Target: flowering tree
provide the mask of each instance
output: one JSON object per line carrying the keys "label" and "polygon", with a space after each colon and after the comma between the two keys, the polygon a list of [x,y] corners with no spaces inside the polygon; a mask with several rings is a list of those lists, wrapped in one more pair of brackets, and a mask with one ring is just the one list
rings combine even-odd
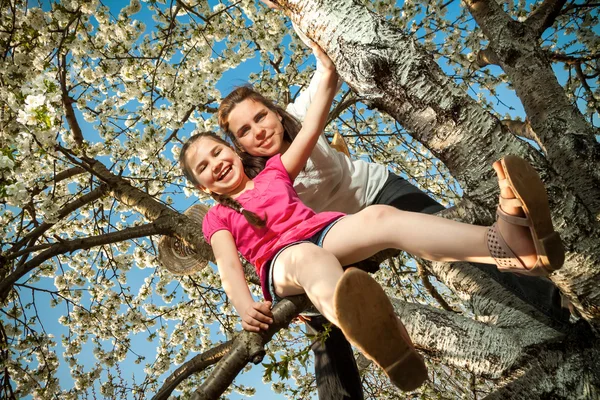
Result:
{"label": "flowering tree", "polygon": [[[21,0],[2,1],[0,25],[0,125],[0,183],[2,244],[0,257],[1,349],[0,393],[7,397],[74,398],[93,396],[116,398],[165,398],[175,389],[198,398],[214,398],[234,390],[249,395],[254,390],[233,381],[249,361],[260,362],[266,342],[265,380],[274,379],[273,388],[299,399],[314,390],[314,378],[307,367],[309,342],[296,324],[281,330],[308,303],[302,297],[283,302],[267,335],[242,334],[215,272],[210,267],[189,276],[175,276],[157,264],[156,253],[158,235],[177,235],[209,260],[212,256],[199,227],[181,213],[199,194],[187,187],[174,160],[184,139],[194,130],[216,129],[214,112],[222,95],[216,87],[225,73],[247,60],[258,58],[261,66],[248,77],[262,91],[285,105],[309,82],[308,52],[293,35],[288,41],[289,23],[282,15],[247,0],[213,3],[194,1],[134,1],[120,10],[109,9],[96,0],[71,0],[36,8]],[[507,152],[526,156],[540,169],[549,189],[556,223],[568,249],[567,262],[551,279],[571,301],[581,318],[569,328],[561,328],[472,267],[410,261],[405,255],[389,260],[376,276],[387,288],[411,334],[430,362],[431,380],[420,390],[424,396],[514,398],[598,396],[600,357],[597,336],[600,318],[599,230],[600,186],[598,131],[595,127],[598,116],[598,6],[584,1],[546,1],[533,4],[468,1],[462,5],[435,1],[407,2],[401,7],[390,1],[281,1],[282,10],[330,55],[350,89],[339,94],[326,133],[343,132],[355,157],[366,157],[405,174],[444,203],[453,206],[446,216],[482,224],[491,222],[498,190],[489,164]],[[366,395],[375,399],[401,396],[361,358]],[[507,85],[515,91],[528,119],[519,120],[506,100]],[[123,366],[141,364],[133,377]],[[430,284],[429,274],[445,284]],[[277,377],[294,377],[293,384]]]}

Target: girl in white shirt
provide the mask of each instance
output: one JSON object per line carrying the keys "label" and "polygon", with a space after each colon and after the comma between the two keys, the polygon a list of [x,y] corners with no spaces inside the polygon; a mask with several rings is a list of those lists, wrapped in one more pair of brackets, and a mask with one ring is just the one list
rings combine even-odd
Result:
{"label": "girl in white shirt", "polygon": [[[385,166],[360,160],[353,160],[332,148],[322,133],[305,167],[294,181],[294,187],[303,202],[317,212],[326,211],[337,211],[353,214],[372,204],[382,204],[391,205],[402,210],[433,214],[445,208],[404,179],[390,172]],[[321,79],[322,69],[317,57],[317,69],[307,90],[303,91],[285,110],[249,87],[240,87],[231,92],[222,102],[219,108],[219,124],[236,146],[245,164],[255,162],[260,170],[269,157],[286,151],[299,129]],[[320,400],[325,400],[341,398],[358,399],[363,398],[361,382],[350,345],[336,327],[332,326],[329,337],[323,342],[319,341],[313,347],[316,356],[315,369]],[[525,301],[533,304],[551,317],[564,320],[569,315],[560,309],[557,290],[550,282],[535,278],[499,272],[492,265],[474,264]],[[307,323],[313,332],[322,332],[327,321],[321,316],[314,317]],[[265,124],[264,114],[267,110],[274,111],[279,117],[280,122],[273,124]],[[375,272],[379,266],[366,264],[368,272]],[[262,162],[255,157],[263,157]]]}

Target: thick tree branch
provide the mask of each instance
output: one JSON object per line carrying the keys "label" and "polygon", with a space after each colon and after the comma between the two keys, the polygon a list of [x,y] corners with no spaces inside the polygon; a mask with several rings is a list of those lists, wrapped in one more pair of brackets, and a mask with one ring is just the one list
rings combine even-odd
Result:
{"label": "thick tree branch", "polygon": [[470,319],[458,314],[445,311],[425,305],[405,302],[397,299],[392,299],[396,312],[405,325],[412,339],[416,346],[435,358],[443,359],[447,363],[472,372],[480,376],[494,379],[506,376],[511,369],[519,364],[521,356],[526,347],[537,344],[555,341],[564,335],[550,328],[527,325],[508,328],[501,328]]}
{"label": "thick tree branch", "polygon": [[492,0],[466,0],[465,4],[484,32],[486,36],[490,37],[486,30],[491,31],[490,34],[495,36],[501,33],[508,26],[515,23],[509,15],[505,13],[501,6],[496,2]]}
{"label": "thick tree branch", "polygon": [[190,218],[171,209],[148,194],[133,186],[125,179],[119,176],[112,174],[102,163],[94,159],[87,157],[82,157],[83,162],[77,161],[69,151],[63,148],[58,148],[62,153],[74,163],[79,165],[87,170],[109,186],[109,193],[121,203],[130,207],[144,216],[147,220],[152,221],[156,220],[161,217],[167,217],[171,218],[170,228],[165,234],[176,236],[190,246],[203,258],[207,260],[214,260],[214,256],[211,248],[203,239],[202,227]]}
{"label": "thick tree branch", "polygon": [[567,1],[565,0],[545,0],[542,4],[533,11],[524,23],[526,25],[533,31],[537,32],[537,36],[540,37],[546,29],[550,28],[554,23],[556,19],[560,14],[562,9]]}
{"label": "thick tree branch", "polygon": [[[585,398],[594,399],[600,398],[600,371],[598,367],[600,363],[600,345],[589,328],[585,323],[580,323],[574,328],[569,336],[559,343],[549,343],[538,348],[524,352],[522,364],[526,367],[517,369],[514,374],[516,378],[487,396],[485,400],[523,400],[556,398],[557,399]],[[581,393],[585,393],[582,398]]]}
{"label": "thick tree branch", "polygon": [[190,360],[184,363],[167,378],[155,396],[152,397],[152,400],[167,400],[171,394],[177,387],[182,382],[190,376],[196,373],[198,373],[221,360],[223,356],[227,354],[235,343],[231,340],[224,343],[220,344],[209,350],[201,354],[195,356]]}
{"label": "thick tree branch", "polygon": [[194,394],[191,399],[198,400],[217,400],[231,384],[235,378],[249,362],[257,363],[261,362],[264,355],[264,345],[270,341],[276,332],[287,327],[293,318],[294,318],[311,304],[307,297],[303,295],[289,297],[280,302],[273,310],[274,322],[270,325],[269,330],[261,334],[246,332],[241,333],[235,340],[232,348],[230,352],[220,360],[211,374]]}

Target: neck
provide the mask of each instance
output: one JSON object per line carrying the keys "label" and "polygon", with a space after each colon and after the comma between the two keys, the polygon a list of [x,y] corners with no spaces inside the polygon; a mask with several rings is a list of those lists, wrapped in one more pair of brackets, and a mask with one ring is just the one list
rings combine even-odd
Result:
{"label": "neck", "polygon": [[250,190],[254,188],[254,186],[253,181],[244,174],[242,180],[236,188],[229,193],[227,193],[227,195],[234,199],[238,197],[243,193],[248,190]]}

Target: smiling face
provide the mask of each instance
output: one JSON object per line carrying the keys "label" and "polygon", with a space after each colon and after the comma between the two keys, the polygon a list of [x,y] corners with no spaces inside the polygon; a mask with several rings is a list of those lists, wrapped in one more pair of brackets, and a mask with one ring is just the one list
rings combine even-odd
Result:
{"label": "smiling face", "polygon": [[207,193],[211,192],[233,196],[244,191],[245,183],[250,179],[245,175],[242,163],[240,159],[230,146],[207,137],[202,137],[191,144],[185,155],[185,161],[198,184],[197,187],[201,190]]}
{"label": "smiling face", "polygon": [[284,150],[284,128],[281,122],[283,118],[260,102],[251,99],[247,99],[238,103],[231,111],[227,119],[228,129],[235,137],[240,147],[248,153],[254,156],[270,157]]}

